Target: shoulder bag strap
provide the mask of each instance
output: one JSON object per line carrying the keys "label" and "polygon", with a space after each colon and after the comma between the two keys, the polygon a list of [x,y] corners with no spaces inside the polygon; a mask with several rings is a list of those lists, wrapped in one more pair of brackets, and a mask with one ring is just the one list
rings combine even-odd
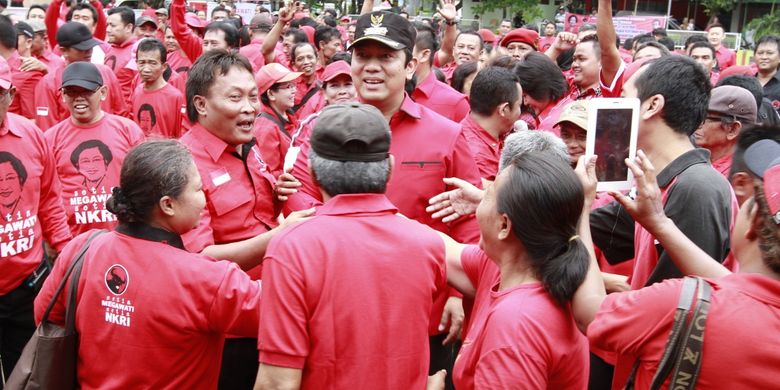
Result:
{"label": "shoulder bag strap", "polygon": [[[94,238],[107,231],[101,230],[92,234],[76,255],[64,275],[42,317],[41,323],[47,321],[51,311],[74,270],[78,267],[78,273],[80,276],[81,265],[84,255]],[[66,308],[66,330],[72,329],[74,328],[68,328],[69,324],[69,320],[72,321],[72,325],[75,325],[75,293],[77,288],[77,283],[72,283],[68,295],[69,302]],[[70,307],[74,306],[73,314],[71,312]],[[68,315],[74,317],[69,319]],[[71,297],[71,293],[73,293],[74,297]]]}
{"label": "shoulder bag strap", "polygon": [[[660,375],[661,383],[667,377],[673,362],[672,356],[676,356],[675,351],[679,343],[684,325],[694,298],[697,285],[696,279],[687,277],[683,279],[683,284],[675,313],[673,326],[667,342],[660,362],[652,383],[651,389],[658,389],[654,386]],[[633,366],[627,382],[624,389],[629,390],[634,388],[634,381],[640,362],[638,358]]]}
{"label": "shoulder bag strap", "polygon": [[701,278],[697,277],[699,284],[696,306],[692,317],[688,325],[674,369],[671,379],[671,387],[675,389],[694,389],[697,381],[702,359],[703,343],[704,332],[710,304],[711,300],[711,286],[707,281]]}
{"label": "shoulder bag strap", "polygon": [[301,101],[297,104],[293,106],[292,111],[296,112],[305,105],[308,101],[312,97],[321,89],[321,85],[319,81],[317,81],[313,87],[304,95]]}
{"label": "shoulder bag strap", "polygon": [[277,117],[266,112],[263,112],[258,115],[269,120],[270,120],[276,124],[279,130],[283,133],[289,138],[291,138],[291,136],[288,131],[287,131],[283,122]]}

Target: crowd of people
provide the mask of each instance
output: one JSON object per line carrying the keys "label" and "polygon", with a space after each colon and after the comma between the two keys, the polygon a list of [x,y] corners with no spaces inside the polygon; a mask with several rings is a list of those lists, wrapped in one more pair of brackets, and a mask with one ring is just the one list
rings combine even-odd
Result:
{"label": "crowd of people", "polygon": [[[340,16],[331,9],[315,17],[304,3],[291,3],[273,14],[261,6],[244,26],[229,2],[206,14],[181,0],[139,16],[125,6],[103,9],[101,2],[53,2],[31,7],[25,21],[0,15],[0,246],[0,387],[11,375],[22,350],[52,302],[47,321],[64,324],[67,300],[57,287],[77,283],[76,328],[79,334],[77,377],[80,388],[368,389],[562,389],[657,388],[773,388],[780,362],[780,222],[780,36],[758,37],[753,65],[736,66],[734,52],[723,46],[724,27],[710,24],[707,36],[693,36],[678,50],[660,28],[621,42],[613,25],[611,0],[598,0],[597,23],[564,32],[553,22],[516,28],[504,20],[497,31],[460,28],[454,0],[441,0],[438,20],[417,20],[403,12],[373,11],[373,1],[365,0],[359,17]],[[639,100],[637,157],[625,162],[636,180],[631,191],[596,192],[598,156],[587,155],[589,100],[605,97]],[[664,368],[675,331],[679,296],[688,294],[686,276],[704,277],[697,294],[711,294],[701,324],[693,374]],[[75,256],[86,247],[80,280],[67,279]]]}

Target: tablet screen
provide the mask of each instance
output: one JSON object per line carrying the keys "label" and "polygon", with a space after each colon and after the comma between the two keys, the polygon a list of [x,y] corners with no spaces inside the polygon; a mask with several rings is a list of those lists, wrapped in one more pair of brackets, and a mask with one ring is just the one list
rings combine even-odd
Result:
{"label": "tablet screen", "polygon": [[598,158],[596,165],[596,175],[600,182],[624,181],[628,180],[628,168],[624,160],[629,157],[629,152],[631,141],[631,130],[632,110],[628,108],[603,108],[597,110],[595,142],[594,151]]}

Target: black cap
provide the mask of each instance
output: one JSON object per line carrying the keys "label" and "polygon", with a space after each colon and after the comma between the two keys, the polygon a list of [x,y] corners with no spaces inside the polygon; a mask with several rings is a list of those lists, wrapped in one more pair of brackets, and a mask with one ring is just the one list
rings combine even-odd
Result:
{"label": "black cap", "polygon": [[330,105],[324,108],[318,118],[310,138],[311,148],[316,154],[325,159],[339,161],[374,162],[388,159],[391,140],[390,128],[387,121],[379,110],[371,105],[355,103],[350,104]]}
{"label": "black cap", "polygon": [[74,48],[78,50],[88,50],[99,44],[99,42],[93,38],[92,34],[86,26],[77,22],[67,22],[59,28],[56,34],[56,39],[59,46],[63,48]]}
{"label": "black cap", "polygon": [[350,48],[361,42],[372,40],[379,42],[395,50],[399,50],[414,47],[416,38],[416,30],[407,19],[397,14],[383,11],[378,11],[367,14],[361,15],[356,22],[355,39],[350,46]]}
{"label": "black cap", "polygon": [[103,85],[103,79],[97,67],[93,63],[80,61],[69,64],[64,70],[62,77],[62,88],[73,86],[81,87],[91,91],[95,91]]}
{"label": "black cap", "polygon": [[135,22],[135,27],[139,27],[145,24],[149,23],[153,24],[156,28],[158,27],[158,23],[156,19],[157,18],[152,18],[148,16],[142,16],[138,18],[137,18]]}
{"label": "black cap", "polygon": [[32,38],[34,35],[34,31],[32,27],[28,24],[26,22],[20,21],[16,23],[15,27],[17,34],[25,35],[29,38]]}

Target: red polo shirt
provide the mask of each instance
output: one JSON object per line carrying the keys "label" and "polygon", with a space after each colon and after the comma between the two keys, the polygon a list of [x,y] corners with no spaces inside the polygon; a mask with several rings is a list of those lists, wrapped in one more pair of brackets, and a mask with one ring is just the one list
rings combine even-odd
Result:
{"label": "red polo shirt", "polygon": [[[95,238],[86,254],[78,287],[76,329],[79,334],[77,377],[81,389],[132,388],[170,388],[195,389],[216,388],[225,335],[229,332],[250,338],[257,333],[261,284],[253,281],[234,264],[185,251],[177,235],[147,225],[119,225],[116,230]],[[70,263],[89,237],[88,233],[75,238],[64,250],[35,302],[35,315],[38,322]],[[50,316],[50,321],[63,326],[67,294],[61,294]]]}
{"label": "red polo shirt", "polygon": [[[739,273],[712,280],[712,298],[705,329],[701,367],[696,385],[696,389],[766,389],[775,388],[780,370],[780,352],[777,347],[780,343],[780,299],[780,282],[758,274]],[[648,389],[655,373],[672,327],[674,313],[682,286],[682,279],[668,279],[660,283],[634,291],[607,295],[587,332],[591,345],[607,350],[616,352],[620,355],[612,388],[621,389],[637,357],[640,362],[636,377],[635,389]],[[670,386],[668,377],[662,388]],[[735,364],[739,365],[742,369],[735,369]]]}
{"label": "red polo shirt", "polygon": [[44,73],[40,71],[21,71],[20,67],[23,59],[18,55],[18,52],[14,51],[7,61],[12,73],[12,84],[16,89],[16,94],[9,108],[9,112],[15,113],[29,119],[34,120],[36,116],[34,98],[35,100],[35,90],[39,82],[43,78]]}
{"label": "red polo shirt", "polygon": [[162,88],[152,91],[145,90],[143,84],[139,84],[136,88],[131,101],[133,109],[134,120],[138,123],[146,136],[156,135],[166,138],[179,138],[183,132],[183,123],[186,119],[186,102],[182,93],[176,88],[167,82]]}
{"label": "red polo shirt", "polygon": [[167,52],[167,63],[176,73],[187,75],[189,70],[192,65],[192,61],[188,59],[180,49],[179,50],[171,51]]}
{"label": "red polo shirt", "polygon": [[712,161],[712,167],[716,170],[728,180],[729,178],[729,172],[732,165],[733,154],[729,154],[715,161]]}
{"label": "red polo shirt", "polygon": [[456,389],[504,389],[515,388],[521,383],[523,388],[544,389],[582,389],[587,388],[589,360],[587,340],[579,331],[572,316],[570,306],[562,307],[550,295],[540,283],[530,283],[499,290],[500,273],[498,268],[478,246],[469,246],[462,252],[461,261],[464,271],[477,290],[471,324],[455,364],[453,381]]}
{"label": "red polo shirt", "polygon": [[469,113],[470,107],[466,96],[460,93],[448,85],[439,81],[432,70],[427,77],[417,85],[411,96],[417,103],[422,105],[455,122],[461,122]]}
{"label": "red polo shirt", "polygon": [[277,226],[278,211],[274,201],[275,197],[274,192],[275,178],[267,171],[267,164],[257,145],[242,145],[242,155],[238,154],[236,147],[229,145],[196,123],[192,129],[181,137],[181,142],[189,148],[202,179],[207,205],[202,214],[198,227],[183,236],[186,248],[192,252],[199,252],[209,245],[230,243],[254,237]]}
{"label": "red polo shirt", "polygon": [[[284,120],[270,107],[263,104],[260,117],[259,115],[255,121],[254,128],[254,133],[257,140],[258,147],[268,166],[267,169],[274,177],[278,177],[282,172],[284,158],[290,145],[292,134],[297,130],[298,124],[294,114],[287,114],[289,120]],[[273,117],[275,120],[269,119],[266,115]],[[281,129],[277,121],[283,125]]]}
{"label": "red polo shirt", "polygon": [[265,58],[262,52],[263,38],[256,38],[251,40],[249,44],[239,49],[239,53],[245,56],[249,60],[253,67],[256,72],[265,65]]}
{"label": "red polo shirt", "polygon": [[463,132],[469,144],[470,149],[473,154],[481,176],[483,178],[490,181],[494,181],[498,171],[501,151],[503,147],[503,139],[497,139],[483,128],[469,115],[460,122],[463,127]]}
{"label": "red polo shirt", "polygon": [[60,68],[64,68],[65,64],[64,60],[60,57],[52,53],[52,51],[48,49],[44,49],[44,50],[41,56],[34,56],[48,67],[48,72],[51,73],[56,71]]}
{"label": "red polo shirt", "polygon": [[67,119],[48,130],[45,134],[46,140],[51,149],[56,164],[58,177],[62,183],[62,201],[68,215],[68,222],[74,235],[93,229],[110,229],[116,225],[116,216],[105,209],[105,202],[110,195],[113,187],[118,186],[122,163],[129,150],[144,140],[143,132],[133,121],[119,116],[104,113],[103,117],[93,124],[85,126],[75,124],[71,119]]}
{"label": "red polo shirt", "polygon": [[106,54],[104,60],[104,64],[110,68],[116,75],[123,95],[125,99],[129,99],[133,92],[132,83],[137,71],[127,67],[128,62],[135,57],[136,39],[132,38],[120,44],[112,44],[110,50]]}
{"label": "red polo shirt", "polygon": [[264,263],[263,299],[260,306],[259,347],[260,363],[303,370],[301,388],[411,389],[425,387],[428,369],[428,322],[434,294],[446,288],[443,242],[433,230],[414,221],[396,215],[397,210],[383,194],[346,194],[333,197],[318,209],[315,217],[282,232],[269,244]]}
{"label": "red polo shirt", "polygon": [[[0,164],[0,230],[0,262],[2,270],[0,274],[0,297],[6,294],[15,288],[38,267],[43,256],[43,248],[42,243],[44,239],[59,252],[71,238],[65,213],[59,198],[61,189],[56,173],[54,159],[41,131],[31,121],[12,113],[7,113],[0,127],[0,155],[4,155]],[[15,167],[14,159],[21,165]]]}
{"label": "red polo shirt", "polygon": [[[55,72],[50,72],[39,82],[35,93],[36,123],[42,130],[46,131],[53,126],[69,117],[70,113],[65,104],[60,90],[62,82],[63,67]],[[107,88],[107,98],[101,102],[101,107],[104,112],[130,118],[129,108],[123,96],[117,79],[113,72],[106,65],[95,64],[101,74],[104,84]]]}
{"label": "red polo shirt", "polygon": [[735,65],[736,63],[736,53],[732,50],[722,45],[716,52],[716,56],[718,64],[718,69],[722,70]]}

